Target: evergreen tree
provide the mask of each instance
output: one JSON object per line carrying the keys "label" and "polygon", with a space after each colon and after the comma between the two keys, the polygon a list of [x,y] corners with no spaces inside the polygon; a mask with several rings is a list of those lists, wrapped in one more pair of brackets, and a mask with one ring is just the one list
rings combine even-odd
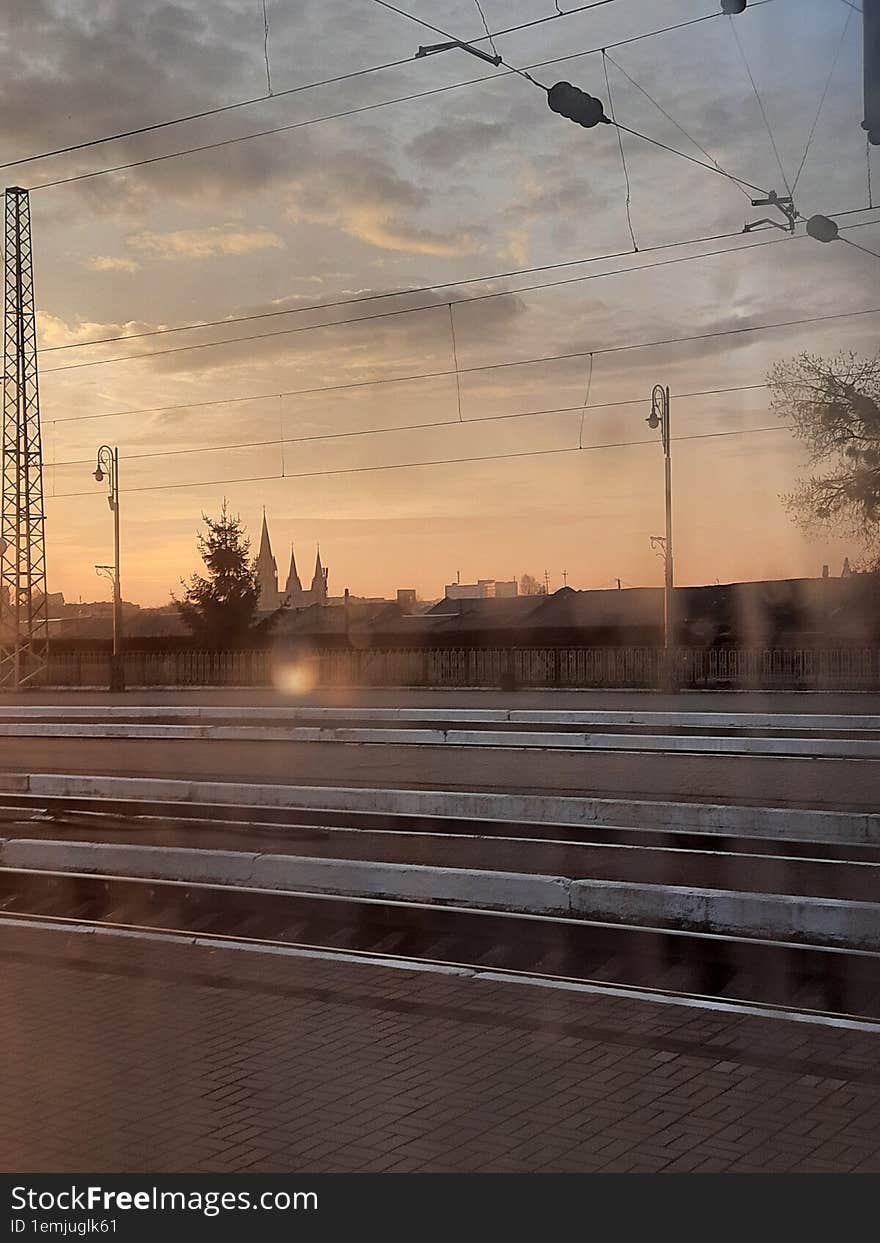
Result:
{"label": "evergreen tree", "polygon": [[256,570],[250,559],[250,542],[239,516],[230,514],[225,497],[219,516],[214,519],[203,513],[206,531],[197,533],[198,549],[207,570],[206,576],[195,573],[183,585],[186,591],[183,600],[175,600],[179,614],[199,645],[212,649],[250,646],[267,636],[277,617],[277,611],[259,623],[253,622],[260,601]]}

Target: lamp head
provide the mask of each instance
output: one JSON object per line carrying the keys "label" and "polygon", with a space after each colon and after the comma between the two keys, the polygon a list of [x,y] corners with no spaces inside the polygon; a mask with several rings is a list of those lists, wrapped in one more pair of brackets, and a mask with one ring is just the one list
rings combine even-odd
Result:
{"label": "lamp head", "polygon": [[661,420],[660,419],[655,408],[652,408],[650,416],[648,417],[646,421],[651,429],[657,429],[660,425]]}
{"label": "lamp head", "polygon": [[100,483],[104,481],[105,475],[99,463],[94,472],[94,477],[96,481]]}

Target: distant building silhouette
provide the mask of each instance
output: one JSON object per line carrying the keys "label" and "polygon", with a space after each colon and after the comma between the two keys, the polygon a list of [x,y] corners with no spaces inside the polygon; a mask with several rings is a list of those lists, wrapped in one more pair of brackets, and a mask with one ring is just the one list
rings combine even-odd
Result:
{"label": "distant building silhouette", "polygon": [[509,598],[518,596],[519,590],[517,580],[501,581],[490,579],[484,579],[472,584],[463,584],[459,582],[445,585],[445,598],[454,600],[465,599],[496,598]]}
{"label": "distant building silhouette", "polygon": [[283,591],[279,590],[277,563],[273,554],[266,514],[264,508],[259,550],[255,564],[260,595],[259,608],[263,611],[270,611],[280,607],[301,608],[316,604],[323,605],[327,603],[329,570],[322,565],[319,548],[316,557],[315,568],[310,588],[305,591],[298,573],[294,548],[291,543],[290,561],[287,577]]}

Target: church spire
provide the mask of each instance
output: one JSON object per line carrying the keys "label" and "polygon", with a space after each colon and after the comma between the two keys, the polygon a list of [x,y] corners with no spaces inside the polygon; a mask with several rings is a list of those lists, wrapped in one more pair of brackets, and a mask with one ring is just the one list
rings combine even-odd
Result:
{"label": "church spire", "polygon": [[314,602],[323,604],[326,603],[328,588],[328,570],[322,566],[320,554],[320,548],[318,545],[316,557],[315,569],[311,586],[311,593]]}
{"label": "church spire", "polygon": [[272,552],[266,515],[264,506],[259,553],[255,565],[260,596],[259,607],[265,610],[277,608],[278,603],[278,588],[277,565]]}
{"label": "church spire", "polygon": [[299,577],[295,560],[294,546],[291,543],[290,561],[289,570],[286,583],[285,594],[289,597],[300,595],[302,592],[302,585]]}
{"label": "church spire", "polygon": [[258,562],[263,560],[272,558],[272,552],[267,521],[265,505],[263,507],[262,526],[261,533],[260,546],[258,556]]}

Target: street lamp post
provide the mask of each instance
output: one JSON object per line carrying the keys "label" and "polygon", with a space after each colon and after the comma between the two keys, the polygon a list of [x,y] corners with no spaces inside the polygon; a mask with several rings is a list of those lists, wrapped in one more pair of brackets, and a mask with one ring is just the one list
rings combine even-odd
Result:
{"label": "street lamp post", "polygon": [[665,536],[662,541],[664,565],[664,629],[665,681],[671,685],[673,681],[673,657],[676,639],[674,609],[674,570],[672,516],[671,443],[670,426],[670,396],[668,386],[654,385],[651,398],[651,413],[646,421],[652,429],[660,429],[664,454],[665,474]]}
{"label": "street lamp post", "polygon": [[123,657],[121,651],[122,635],[122,621],[120,571],[119,467],[118,448],[103,445],[98,451],[94,479],[100,483],[106,478],[108,482],[108,502],[114,517],[113,611],[113,646],[110,681],[110,692],[120,692],[125,690]]}

